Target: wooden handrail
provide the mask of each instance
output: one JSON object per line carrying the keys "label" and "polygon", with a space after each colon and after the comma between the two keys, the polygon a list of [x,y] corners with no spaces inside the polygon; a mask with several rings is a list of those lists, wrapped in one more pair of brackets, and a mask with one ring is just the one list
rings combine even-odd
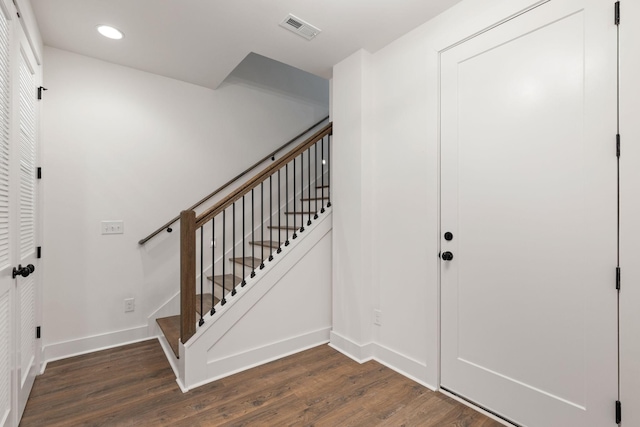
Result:
{"label": "wooden handrail", "polygon": [[202,226],[221,212],[248,193],[271,175],[276,172],[324,137],[332,134],[332,123],[330,123],[310,137],[283,157],[273,163],[223,199],[210,208],[205,211],[196,218],[196,229]]}
{"label": "wooden handrail", "polygon": [[[329,116],[327,116],[299,134],[275,150],[258,161],[211,193],[200,200],[192,206],[187,209],[189,211],[197,208],[210,199],[247,174],[261,164],[296,141],[304,135],[318,126],[323,122],[329,119]],[[172,225],[180,219],[180,215],[178,215],[138,242],[139,245],[143,245],[148,241],[163,231],[168,229]]]}

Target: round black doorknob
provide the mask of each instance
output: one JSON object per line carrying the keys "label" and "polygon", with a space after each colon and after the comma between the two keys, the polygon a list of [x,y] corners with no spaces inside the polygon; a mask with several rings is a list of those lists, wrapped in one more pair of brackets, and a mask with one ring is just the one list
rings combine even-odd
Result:
{"label": "round black doorknob", "polygon": [[31,273],[35,271],[35,267],[31,264],[21,268],[21,271],[18,273],[23,277],[28,277]]}
{"label": "round black doorknob", "polygon": [[444,235],[445,240],[450,241],[453,239],[453,234],[450,232],[446,232]]}
{"label": "round black doorknob", "polygon": [[453,253],[448,251],[442,253],[442,259],[445,261],[451,261],[453,258]]}
{"label": "round black doorknob", "polygon": [[22,265],[18,265],[18,268],[14,267],[13,269],[12,276],[14,279],[18,276],[27,277],[36,270],[33,264],[30,264],[22,268]]}

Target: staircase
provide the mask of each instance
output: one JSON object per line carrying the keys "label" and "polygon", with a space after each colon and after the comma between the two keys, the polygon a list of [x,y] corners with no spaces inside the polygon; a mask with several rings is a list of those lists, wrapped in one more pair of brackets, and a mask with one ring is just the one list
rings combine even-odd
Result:
{"label": "staircase", "polygon": [[[297,249],[291,243],[304,239],[305,233],[330,212],[330,173],[329,164],[332,127],[330,123],[266,168],[214,205],[197,216],[193,210],[183,211],[180,218],[181,252],[181,273],[180,314],[156,319],[157,323],[172,352],[168,357],[176,357],[171,366],[179,364],[181,349],[201,328],[205,329],[226,304],[244,296],[242,290],[260,286],[263,270],[275,260],[285,257]],[[179,378],[181,370],[174,367]]]}

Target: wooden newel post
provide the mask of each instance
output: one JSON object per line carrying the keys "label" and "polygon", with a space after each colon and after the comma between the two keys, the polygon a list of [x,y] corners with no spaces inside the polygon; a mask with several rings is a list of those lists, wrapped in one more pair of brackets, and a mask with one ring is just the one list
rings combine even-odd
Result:
{"label": "wooden newel post", "polygon": [[196,216],[194,211],[182,211],[180,217],[180,274],[181,288],[180,301],[181,307],[180,332],[181,342],[185,343],[195,334],[196,326],[196,306],[195,308],[196,290]]}

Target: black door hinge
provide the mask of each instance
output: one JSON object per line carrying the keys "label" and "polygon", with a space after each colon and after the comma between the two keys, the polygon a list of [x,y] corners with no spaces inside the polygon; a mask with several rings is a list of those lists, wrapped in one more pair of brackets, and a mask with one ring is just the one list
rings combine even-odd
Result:
{"label": "black door hinge", "polygon": [[616,401],[615,403],[616,409],[616,424],[620,424],[621,422],[621,403],[620,401]]}
{"label": "black door hinge", "polygon": [[616,289],[619,290],[621,289],[621,269],[620,267],[616,267]]}
{"label": "black door hinge", "polygon": [[36,328],[36,339],[40,339],[41,337],[41,328],[42,327],[38,326]]}
{"label": "black door hinge", "polygon": [[621,138],[620,134],[617,134],[616,137],[616,155],[619,159],[621,152]]}
{"label": "black door hinge", "polygon": [[38,92],[37,99],[40,100],[42,99],[42,95],[43,91],[49,90],[41,86],[39,87],[38,88]]}
{"label": "black door hinge", "polygon": [[42,169],[41,167],[37,167],[37,179],[42,179]]}
{"label": "black door hinge", "polygon": [[618,1],[615,3],[614,22],[616,26],[620,25],[620,1]]}
{"label": "black door hinge", "polygon": [[36,249],[36,258],[39,259],[42,257],[42,247],[40,246],[39,245]]}

